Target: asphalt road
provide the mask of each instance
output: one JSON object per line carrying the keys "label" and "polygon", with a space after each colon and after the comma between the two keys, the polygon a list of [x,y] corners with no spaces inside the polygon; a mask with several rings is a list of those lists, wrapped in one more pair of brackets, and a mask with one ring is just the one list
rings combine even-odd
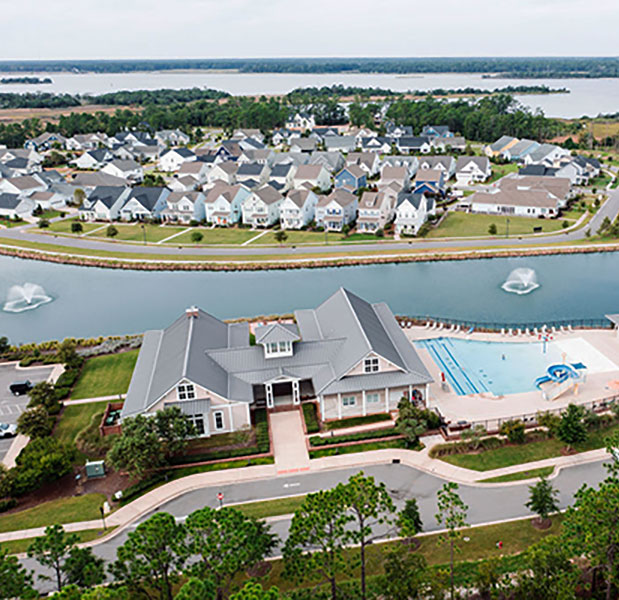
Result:
{"label": "asphalt road", "polygon": [[[33,384],[42,381],[46,380],[52,371],[52,367],[44,367],[21,370],[16,369],[14,365],[10,364],[0,365],[0,423],[16,423],[19,416],[23,411],[28,403],[29,399],[27,395],[21,396],[14,396],[9,390],[9,385],[14,382],[19,381],[30,380]],[[12,438],[0,438],[0,461],[4,457],[12,442]]]}
{"label": "asphalt road", "polygon": [[594,216],[587,227],[561,234],[520,238],[516,237],[493,239],[428,240],[420,239],[399,242],[331,244],[324,246],[300,246],[294,249],[290,246],[274,247],[247,246],[190,248],[164,245],[145,245],[92,240],[87,238],[56,237],[28,232],[29,226],[0,230],[0,244],[4,240],[20,240],[40,243],[59,244],[71,248],[133,254],[151,254],[176,256],[189,255],[216,256],[221,255],[241,257],[255,255],[273,256],[290,255],[295,253],[320,255],[338,252],[346,252],[350,253],[376,250],[385,251],[402,251],[412,249],[429,250],[433,249],[479,247],[482,240],[484,247],[524,246],[578,241],[586,238],[585,232],[588,228],[592,234],[596,233],[606,215],[613,221],[619,213],[619,188],[608,192],[610,197]]}
{"label": "asphalt road", "polygon": [[[340,482],[344,482],[360,469],[345,469],[316,473],[303,474],[216,487],[208,487],[190,492],[158,507],[157,511],[169,512],[182,522],[190,513],[206,505],[213,507],[218,506],[217,493],[224,492],[224,504],[229,504],[298,495],[330,488]],[[424,531],[436,531],[439,527],[434,517],[436,510],[436,493],[444,483],[442,479],[406,466],[387,464],[364,468],[365,474],[374,476],[376,480],[384,482],[399,509],[407,498],[417,498],[424,526]],[[531,514],[524,505],[528,498],[528,484],[514,484],[507,486],[489,486],[461,485],[459,491],[463,501],[469,506],[467,522],[472,525],[527,516]],[[595,485],[605,478],[605,470],[602,461],[562,470],[552,482],[560,492],[559,501],[562,509],[573,503],[573,494],[584,484]],[[151,515],[147,515],[107,542],[94,546],[95,553],[109,562],[115,559],[117,549],[127,538],[128,533]],[[271,528],[281,539],[285,541],[290,522],[286,516],[271,521]],[[37,573],[50,575],[32,559],[22,559],[23,564]],[[48,582],[39,581],[41,591],[51,590]]]}

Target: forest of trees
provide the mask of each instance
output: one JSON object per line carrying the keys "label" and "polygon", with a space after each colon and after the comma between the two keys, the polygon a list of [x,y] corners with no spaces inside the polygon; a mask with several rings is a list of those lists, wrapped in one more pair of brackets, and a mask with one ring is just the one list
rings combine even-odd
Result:
{"label": "forest of trees", "polygon": [[137,71],[152,71],[182,69],[233,69],[241,72],[304,73],[334,73],[343,72],[388,73],[497,73],[507,76],[534,78],[551,77],[619,77],[619,57],[481,57],[475,58],[463,57],[459,58],[268,58],[241,59],[113,60],[58,60],[0,61],[0,72],[57,72],[61,71],[114,73]]}

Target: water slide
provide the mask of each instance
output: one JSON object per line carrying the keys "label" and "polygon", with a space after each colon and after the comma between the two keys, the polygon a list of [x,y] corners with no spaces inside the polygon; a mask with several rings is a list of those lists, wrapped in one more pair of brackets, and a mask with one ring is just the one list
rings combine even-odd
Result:
{"label": "water slide", "polygon": [[539,377],[535,380],[535,385],[542,393],[545,400],[554,400],[567,391],[576,388],[579,382],[584,382],[586,377],[586,366],[582,363],[562,364],[553,364],[548,367],[546,375]]}

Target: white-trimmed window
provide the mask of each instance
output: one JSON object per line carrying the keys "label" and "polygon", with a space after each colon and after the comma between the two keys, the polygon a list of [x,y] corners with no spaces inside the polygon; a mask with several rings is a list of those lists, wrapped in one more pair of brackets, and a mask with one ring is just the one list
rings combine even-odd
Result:
{"label": "white-trimmed window", "polygon": [[223,411],[214,411],[213,414],[214,423],[214,427],[216,430],[220,430],[224,429],[224,422]]}
{"label": "white-trimmed window", "polygon": [[178,385],[177,392],[179,400],[190,400],[195,399],[195,389],[193,383],[182,383]]}
{"label": "white-trimmed window", "polygon": [[205,432],[204,419],[203,414],[197,414],[193,415],[187,415],[187,419],[191,422],[194,427],[197,436],[202,436]]}
{"label": "white-trimmed window", "polygon": [[367,393],[366,396],[366,403],[378,403],[380,399],[379,393]]}
{"label": "white-trimmed window", "polygon": [[356,404],[356,397],[354,396],[343,396],[342,399],[342,404],[344,407],[355,406]]}
{"label": "white-trimmed window", "polygon": [[379,371],[379,361],[378,357],[369,357],[364,360],[364,373],[373,373]]}

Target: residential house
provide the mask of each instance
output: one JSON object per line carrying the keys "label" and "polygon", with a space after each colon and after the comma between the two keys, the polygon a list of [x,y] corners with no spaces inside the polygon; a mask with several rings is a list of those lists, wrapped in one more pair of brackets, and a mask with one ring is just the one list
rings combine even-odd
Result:
{"label": "residential house", "polygon": [[315,402],[322,421],[395,411],[402,398],[418,398],[429,406],[429,385],[433,380],[413,346],[407,339],[387,305],[383,303],[371,304],[347,290],[341,288],[315,309],[296,310],[294,323],[271,323],[255,329],[256,345],[250,345],[250,332],[248,323],[226,323],[195,307],[190,308],[166,329],[146,331],[121,414],[121,420],[139,415],[151,415],[167,407],[176,407],[190,419],[198,436],[208,437],[214,434],[246,430],[252,424],[252,410],[299,406],[303,402]]}
{"label": "residential house", "polygon": [[265,138],[263,133],[259,129],[253,128],[254,129],[244,128],[234,130],[232,138],[238,140],[244,140],[248,138],[252,138],[253,139],[260,143],[263,143]]}
{"label": "residential house", "polygon": [[158,160],[158,166],[161,171],[170,172],[178,171],[183,163],[197,160],[195,153],[187,148],[180,147],[171,149],[163,153]]}
{"label": "residential house", "polygon": [[224,161],[236,161],[243,154],[243,150],[239,144],[236,140],[225,140],[221,142],[221,143],[219,148],[215,151],[215,156]]}
{"label": "residential house", "polygon": [[60,148],[64,148],[66,143],[66,138],[61,134],[54,132],[44,132],[36,137],[26,141],[24,145],[25,148],[32,149],[38,152],[49,150],[55,147],[59,146]]}
{"label": "residential house", "polygon": [[419,169],[414,180],[413,189],[414,193],[422,193],[428,195],[444,196],[446,191],[445,182],[445,177],[444,172],[436,169],[424,170]]}
{"label": "residential house", "polygon": [[322,166],[331,174],[338,172],[345,166],[345,160],[342,154],[338,152],[317,151],[312,153],[309,159],[309,164],[318,165]]}
{"label": "residential house", "polygon": [[280,207],[280,220],[282,229],[300,229],[306,226],[314,220],[316,207],[318,202],[318,197],[312,190],[306,189],[290,190],[283,201]]}
{"label": "residential house", "polygon": [[285,125],[286,129],[292,130],[303,131],[312,130],[316,125],[314,117],[310,114],[305,112],[297,112],[288,119]]}
{"label": "residential house", "polygon": [[374,152],[350,152],[346,158],[346,166],[353,164],[358,166],[366,173],[368,177],[371,177],[378,174],[380,170],[380,159],[378,154]]}
{"label": "residential house", "polygon": [[429,138],[417,136],[406,136],[397,138],[395,143],[398,151],[409,154],[414,153],[418,153],[425,154],[431,152],[431,147]]}
{"label": "residential house", "polygon": [[175,175],[175,177],[182,178],[182,177],[191,176],[200,184],[206,183],[208,179],[208,175],[213,166],[213,163],[206,162],[202,160],[198,159],[199,160],[183,163],[178,171]]}
{"label": "residential house", "polygon": [[124,186],[128,184],[127,180],[102,172],[81,172],[73,175],[72,183],[76,188],[80,188],[86,190],[91,190],[99,186]]}
{"label": "residential house", "polygon": [[206,196],[205,201],[206,218],[207,222],[219,226],[229,226],[239,222],[242,214],[242,205],[246,198],[250,196],[250,191],[245,187],[238,185],[233,186],[222,182],[217,182],[213,188],[209,190]]}
{"label": "residential house", "polygon": [[540,144],[534,140],[522,139],[517,142],[516,144],[510,145],[499,154],[504,158],[511,161],[523,161],[525,156],[533,152],[539,148]]}
{"label": "residential house", "polygon": [[398,235],[416,235],[426,220],[428,213],[426,196],[422,193],[400,193],[397,198],[395,212],[395,233]]}
{"label": "residential house", "polygon": [[411,137],[414,135],[412,126],[395,125],[392,123],[386,124],[386,132],[387,136],[393,139],[404,137]]}
{"label": "residential house", "polygon": [[325,151],[331,151],[344,152],[346,153],[354,151],[357,146],[357,141],[355,136],[329,136],[324,139]]}
{"label": "residential house", "polygon": [[332,193],[319,199],[316,209],[316,215],[315,219],[317,224],[323,227],[328,231],[342,231],[344,226],[352,224],[357,217],[358,197],[344,188],[334,189]]}
{"label": "residential house", "polygon": [[30,198],[19,196],[18,194],[10,193],[0,192],[0,217],[7,219],[24,219],[31,216],[36,207],[36,203]]}
{"label": "residential house", "polygon": [[26,176],[19,176],[6,179],[0,179],[0,192],[3,192],[11,194],[17,194],[21,196],[27,196],[37,191],[44,191],[47,189],[47,185],[40,179],[37,176],[30,175]]}
{"label": "residential house", "polygon": [[241,163],[243,162],[254,163],[258,163],[270,166],[271,165],[275,155],[272,149],[268,148],[264,148],[262,149],[258,149],[244,150],[242,155],[239,157],[237,162]]}
{"label": "residential house", "polygon": [[65,145],[67,150],[72,150],[81,151],[92,150],[109,145],[109,137],[104,133],[88,133],[86,134],[78,134],[66,139]]}
{"label": "residential house", "polygon": [[456,179],[457,185],[467,186],[473,183],[485,182],[491,176],[492,172],[490,161],[487,156],[463,156],[458,158],[456,165]]}
{"label": "residential house", "polygon": [[382,168],[380,179],[377,185],[379,191],[385,191],[386,187],[395,190],[396,194],[401,191],[409,191],[411,183],[408,170],[406,166],[393,166],[387,165]]}
{"label": "residential house", "polygon": [[37,191],[29,195],[28,197],[35,202],[36,206],[43,210],[61,210],[66,208],[66,203],[67,197],[63,194],[57,192],[50,189],[43,191]]}
{"label": "residential house", "polygon": [[433,149],[443,152],[462,152],[466,150],[466,141],[464,137],[458,136],[453,136],[451,137],[439,137],[431,138],[431,145]]}
{"label": "residential house", "polygon": [[308,165],[300,165],[297,169],[293,177],[293,187],[296,189],[300,189],[303,187],[310,189],[317,188],[324,192],[331,187],[331,179],[329,174],[323,166],[316,164],[310,164]]}
{"label": "residential house", "polygon": [[570,156],[570,151],[556,145],[543,143],[533,151],[525,155],[523,160],[524,164],[544,164],[547,166],[553,166],[554,162],[566,156]]}
{"label": "residential house", "polygon": [[30,148],[0,148],[0,163],[6,165],[11,163],[16,159],[22,159],[26,160],[29,166],[34,169],[35,165],[40,165],[44,159],[43,155],[39,153],[35,150]]}
{"label": "residential house", "polygon": [[188,224],[192,222],[200,222],[204,220],[206,216],[205,209],[205,197],[203,193],[199,191],[190,191],[188,192],[171,192],[166,199],[166,205],[160,214],[161,218],[164,223],[177,223]]}
{"label": "residential house", "polygon": [[519,142],[519,139],[512,136],[504,135],[497,140],[493,143],[484,147],[484,153],[489,157],[498,157],[509,148],[513,146]]}
{"label": "residential house", "polygon": [[422,129],[421,135],[431,139],[438,138],[453,138],[454,134],[450,131],[448,126],[425,125]]}
{"label": "residential house", "polygon": [[271,164],[272,168],[278,165],[285,165],[289,164],[297,167],[303,164],[308,164],[310,161],[310,155],[299,152],[281,152],[274,155],[273,159],[271,160]]}
{"label": "residential house", "polygon": [[162,148],[157,144],[137,144],[132,147],[132,155],[135,160],[144,162],[153,163],[157,161],[162,152]]}
{"label": "residential house", "polygon": [[279,192],[267,184],[263,187],[258,189],[252,190],[251,194],[243,201],[242,210],[242,219],[244,224],[254,227],[267,227],[273,225],[279,221],[280,215],[280,207],[283,201],[283,196]]}
{"label": "residential house", "polygon": [[456,160],[451,156],[427,156],[419,158],[419,170],[430,170],[434,169],[444,172],[445,181],[447,181],[453,177],[456,171]]}
{"label": "residential house", "polygon": [[120,215],[120,211],[128,199],[131,192],[131,188],[123,186],[97,186],[87,195],[77,213],[81,219],[92,221],[96,220],[105,221],[113,221],[119,219]]}
{"label": "residential house", "polygon": [[294,176],[297,170],[297,168],[291,164],[280,164],[272,167],[269,177],[269,184],[277,183],[281,190],[288,190],[293,186]]}
{"label": "residential house", "polygon": [[470,203],[470,211],[476,213],[494,214],[507,217],[511,216],[544,217],[552,218],[558,215],[560,208],[558,200],[546,191],[541,189],[532,189],[524,190],[499,188],[488,191],[477,191],[466,200]]}
{"label": "residential house", "polygon": [[187,192],[191,191],[198,190],[201,186],[200,182],[194,176],[190,175],[186,175],[182,176],[176,176],[172,178],[168,181],[166,185],[171,191],[178,192]]}
{"label": "residential house", "polygon": [[74,165],[80,169],[100,169],[107,162],[113,159],[113,155],[107,148],[101,148],[99,149],[86,151],[77,158],[71,161]]}
{"label": "residential house", "polygon": [[143,181],[144,175],[142,166],[134,160],[128,160],[114,159],[102,167],[101,171],[117,177],[124,178],[131,182],[139,182]]}
{"label": "residential house", "polygon": [[405,155],[393,155],[389,156],[385,156],[381,161],[381,167],[388,166],[404,166],[408,169],[408,174],[410,178],[414,177],[419,167],[419,158],[415,156]]}
{"label": "residential house", "polygon": [[287,143],[290,136],[292,132],[285,128],[280,128],[273,131],[271,138],[272,145],[275,147],[279,147]]}
{"label": "residential house", "polygon": [[540,190],[544,191],[549,194],[558,202],[558,206],[562,208],[566,206],[569,199],[573,198],[573,192],[571,183],[568,178],[555,177],[541,177],[529,176],[523,177],[513,173],[500,179],[497,183],[498,187],[503,190],[515,190],[519,191]]}
{"label": "residential house", "polygon": [[257,150],[268,150],[266,146],[261,142],[251,137],[246,138],[237,140],[238,145],[243,153],[249,152]]}
{"label": "residential house", "polygon": [[112,138],[107,141],[107,145],[110,146],[115,143],[126,144],[133,146],[138,145],[151,145],[153,144],[158,145],[158,140],[154,140],[148,132],[140,131],[120,131]]}
{"label": "residential house", "polygon": [[179,129],[174,129],[172,130],[162,130],[155,133],[154,137],[158,142],[164,146],[181,146],[189,144],[191,140],[190,136]]}
{"label": "residential house", "polygon": [[310,153],[316,150],[318,146],[317,140],[313,138],[309,138],[297,137],[299,138],[290,139],[290,152]]}
{"label": "residential house", "polygon": [[1,164],[3,167],[9,171],[11,177],[28,175],[40,172],[41,170],[41,165],[36,163],[32,163],[23,157],[18,157]]}
{"label": "residential house", "polygon": [[365,191],[361,197],[358,207],[358,215],[356,227],[358,232],[371,233],[375,233],[380,230],[384,230],[385,226],[393,219],[395,212],[396,195],[386,193],[382,191],[378,192]]}
{"label": "residential house", "polygon": [[170,194],[170,190],[164,187],[137,187],[132,189],[127,201],[121,209],[121,218],[124,220],[145,220],[158,219],[162,211],[165,207],[167,198]]}
{"label": "residential house", "polygon": [[261,185],[267,182],[271,169],[266,164],[254,163],[239,163],[236,175],[236,181],[242,185],[250,180],[256,181],[256,185]]}
{"label": "residential house", "polygon": [[221,181],[232,186],[236,181],[236,173],[238,169],[238,165],[234,162],[221,162],[213,166],[208,174],[207,178],[209,185],[217,181]]}
{"label": "residential house", "polygon": [[346,189],[352,192],[355,192],[361,188],[367,187],[367,176],[364,170],[355,164],[347,166],[338,173],[335,177],[334,187]]}
{"label": "residential house", "polygon": [[392,148],[392,138],[381,136],[375,136],[371,137],[364,137],[360,138],[358,145],[363,152],[373,152],[381,154],[387,154],[391,152]]}

